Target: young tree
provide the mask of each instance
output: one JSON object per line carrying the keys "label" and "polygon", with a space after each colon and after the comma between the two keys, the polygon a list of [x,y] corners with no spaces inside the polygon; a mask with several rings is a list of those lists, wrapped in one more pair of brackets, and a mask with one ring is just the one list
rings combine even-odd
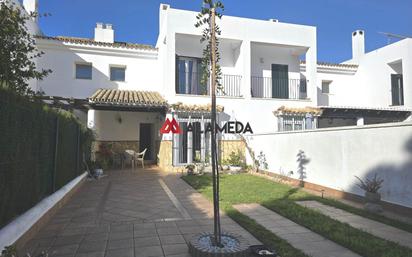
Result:
{"label": "young tree", "polygon": [[21,11],[19,7],[16,6],[8,0],[0,0],[0,82],[0,86],[5,86],[19,94],[24,95],[31,95],[34,93],[29,87],[28,81],[31,79],[41,80],[49,74],[52,70],[38,70],[36,67],[35,59],[45,54],[36,49],[34,37],[27,31],[26,23],[30,18],[38,14],[33,14],[27,15]]}
{"label": "young tree", "polygon": [[220,81],[221,71],[219,64],[220,56],[218,48],[219,42],[217,36],[221,34],[220,28],[216,23],[216,17],[221,18],[224,7],[221,1],[203,0],[203,5],[201,11],[197,16],[197,22],[194,26],[199,27],[204,26],[201,39],[201,42],[206,42],[206,45],[203,51],[202,66],[202,84],[208,85],[207,81],[210,81],[211,90],[211,124],[212,128],[211,137],[211,156],[212,168],[213,190],[214,220],[214,244],[219,247],[222,246],[221,241],[220,213],[219,208],[219,177],[217,151],[216,132],[216,90],[221,89]]}

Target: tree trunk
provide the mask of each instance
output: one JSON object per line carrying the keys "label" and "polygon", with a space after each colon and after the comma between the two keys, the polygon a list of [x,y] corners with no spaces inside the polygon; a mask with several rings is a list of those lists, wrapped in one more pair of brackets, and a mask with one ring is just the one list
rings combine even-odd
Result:
{"label": "tree trunk", "polygon": [[217,158],[216,131],[216,42],[215,19],[215,9],[211,7],[210,24],[211,38],[210,42],[211,58],[211,118],[212,127],[211,142],[212,167],[213,189],[214,218],[214,232],[215,242],[216,246],[221,246],[220,214],[219,209],[219,178]]}

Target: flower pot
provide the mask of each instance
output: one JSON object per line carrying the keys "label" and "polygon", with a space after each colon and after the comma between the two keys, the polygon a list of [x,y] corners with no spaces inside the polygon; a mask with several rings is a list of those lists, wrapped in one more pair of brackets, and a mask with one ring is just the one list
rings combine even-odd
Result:
{"label": "flower pot", "polygon": [[230,165],[229,168],[230,171],[234,172],[238,172],[242,170],[242,167],[238,166],[234,166]]}
{"label": "flower pot", "polygon": [[95,176],[97,176],[98,177],[103,175],[103,169],[95,169],[94,172]]}
{"label": "flower pot", "polygon": [[379,193],[365,192],[365,198],[366,202],[371,203],[376,203],[380,202],[381,198],[381,195]]}

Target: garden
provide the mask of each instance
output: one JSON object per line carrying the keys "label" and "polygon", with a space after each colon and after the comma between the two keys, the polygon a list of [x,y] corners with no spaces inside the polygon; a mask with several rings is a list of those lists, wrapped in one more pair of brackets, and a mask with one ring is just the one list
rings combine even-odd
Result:
{"label": "garden", "polygon": [[[295,201],[303,201],[314,200],[324,204],[330,206],[395,227],[408,232],[412,232],[412,224],[402,222],[347,205],[332,199],[319,197],[306,192],[299,188],[275,182],[260,176],[245,173],[235,175],[225,174],[220,176],[220,204],[224,212],[253,235],[264,244],[277,250],[280,256],[286,257],[308,256],[292,246],[285,240],[276,235],[252,219],[236,210],[232,205],[244,203],[257,203],[318,234],[365,257],[399,257],[412,256],[412,249],[408,248],[353,227],[346,223],[340,222],[316,211],[299,205]],[[209,174],[201,175],[187,175],[181,178],[208,198],[212,200],[212,179]]]}

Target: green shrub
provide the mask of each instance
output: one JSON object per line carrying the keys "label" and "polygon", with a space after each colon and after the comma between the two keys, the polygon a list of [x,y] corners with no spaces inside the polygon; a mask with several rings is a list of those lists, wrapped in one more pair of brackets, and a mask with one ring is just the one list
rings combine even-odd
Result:
{"label": "green shrub", "polygon": [[91,142],[93,138],[93,133],[81,124],[73,114],[67,111],[59,111],[49,107],[34,98],[23,97],[3,88],[0,91],[0,211],[0,228],[16,217],[32,207],[41,200],[66,184],[84,171],[82,163],[83,159],[90,159]]}

